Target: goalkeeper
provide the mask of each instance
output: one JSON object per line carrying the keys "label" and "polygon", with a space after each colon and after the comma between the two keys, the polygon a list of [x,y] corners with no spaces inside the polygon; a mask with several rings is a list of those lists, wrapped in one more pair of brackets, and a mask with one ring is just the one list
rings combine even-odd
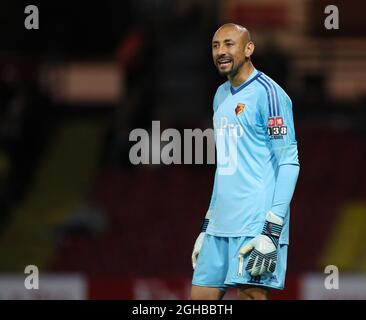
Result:
{"label": "goalkeeper", "polygon": [[291,100],[282,88],[268,76],[254,68],[250,58],[254,50],[254,45],[246,28],[233,24],[225,24],[217,30],[212,40],[212,53],[214,62],[220,74],[226,76],[228,80],[218,88],[213,101],[215,138],[217,154],[217,164],[211,201],[199,235],[194,245],[192,260],[194,271],[192,282],[191,299],[222,299],[227,289],[231,287],[237,288],[239,299],[267,299],[269,289],[284,289],[289,237],[289,207],[298,177],[299,169],[298,153],[293,120]]}

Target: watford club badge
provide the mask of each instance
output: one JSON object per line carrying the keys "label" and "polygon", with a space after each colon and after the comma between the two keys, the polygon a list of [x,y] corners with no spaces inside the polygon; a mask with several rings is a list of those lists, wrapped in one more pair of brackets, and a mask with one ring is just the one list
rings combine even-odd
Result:
{"label": "watford club badge", "polygon": [[245,106],[246,105],[242,103],[238,103],[236,108],[235,109],[236,116],[237,116],[244,111]]}

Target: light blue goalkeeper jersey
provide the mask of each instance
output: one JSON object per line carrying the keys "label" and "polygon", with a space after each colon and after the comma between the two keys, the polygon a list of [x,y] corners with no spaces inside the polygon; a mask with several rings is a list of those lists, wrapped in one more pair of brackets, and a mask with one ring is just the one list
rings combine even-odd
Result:
{"label": "light blue goalkeeper jersey", "polygon": [[280,240],[281,244],[288,244],[289,238],[289,206],[295,187],[299,170],[299,165],[292,110],[292,102],[284,90],[264,73],[254,70],[248,79],[240,87],[233,88],[228,80],[218,88],[214,100],[214,126],[217,155],[217,164],[210,206],[212,214],[206,232],[211,235],[227,237],[235,237],[244,236],[253,237],[261,233],[265,220],[266,213],[271,210],[276,214],[284,218],[284,225]]}

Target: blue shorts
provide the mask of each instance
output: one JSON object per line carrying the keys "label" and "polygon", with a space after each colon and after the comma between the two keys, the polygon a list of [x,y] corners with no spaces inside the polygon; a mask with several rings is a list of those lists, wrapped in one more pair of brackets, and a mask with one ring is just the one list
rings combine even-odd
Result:
{"label": "blue shorts", "polygon": [[277,265],[274,273],[268,273],[261,276],[254,277],[244,270],[248,262],[249,253],[244,256],[244,265],[242,275],[238,275],[239,271],[239,260],[238,255],[240,248],[250,241],[253,237],[218,237],[206,234],[204,240],[196,265],[193,275],[192,284],[197,286],[216,287],[225,290],[231,287],[238,287],[242,285],[260,286],[277,289],[284,289],[287,261],[287,255],[288,245],[279,245],[277,260]]}

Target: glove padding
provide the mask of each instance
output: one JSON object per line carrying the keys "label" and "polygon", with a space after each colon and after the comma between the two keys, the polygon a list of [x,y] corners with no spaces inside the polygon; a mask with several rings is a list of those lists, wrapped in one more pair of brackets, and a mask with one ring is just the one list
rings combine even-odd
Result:
{"label": "glove padding", "polygon": [[251,276],[259,276],[267,272],[274,272],[276,267],[277,259],[277,248],[269,237],[265,235],[259,235],[251,240],[247,245],[240,249],[239,253],[243,256],[249,252],[252,251],[249,257],[248,263],[245,269],[246,271],[250,272]]}
{"label": "glove padding", "polygon": [[202,247],[203,241],[204,241],[205,233],[206,232],[201,232],[197,238],[195,242],[192,254],[192,265],[194,270],[196,265],[196,264],[198,256]]}
{"label": "glove padding", "polygon": [[243,261],[244,255],[250,252],[249,259],[245,270],[249,272],[253,276],[260,276],[267,272],[273,273],[275,271],[277,262],[277,250],[279,238],[283,224],[283,219],[277,216],[270,211],[267,215],[265,224],[262,233],[254,238],[239,251],[239,260]]}

